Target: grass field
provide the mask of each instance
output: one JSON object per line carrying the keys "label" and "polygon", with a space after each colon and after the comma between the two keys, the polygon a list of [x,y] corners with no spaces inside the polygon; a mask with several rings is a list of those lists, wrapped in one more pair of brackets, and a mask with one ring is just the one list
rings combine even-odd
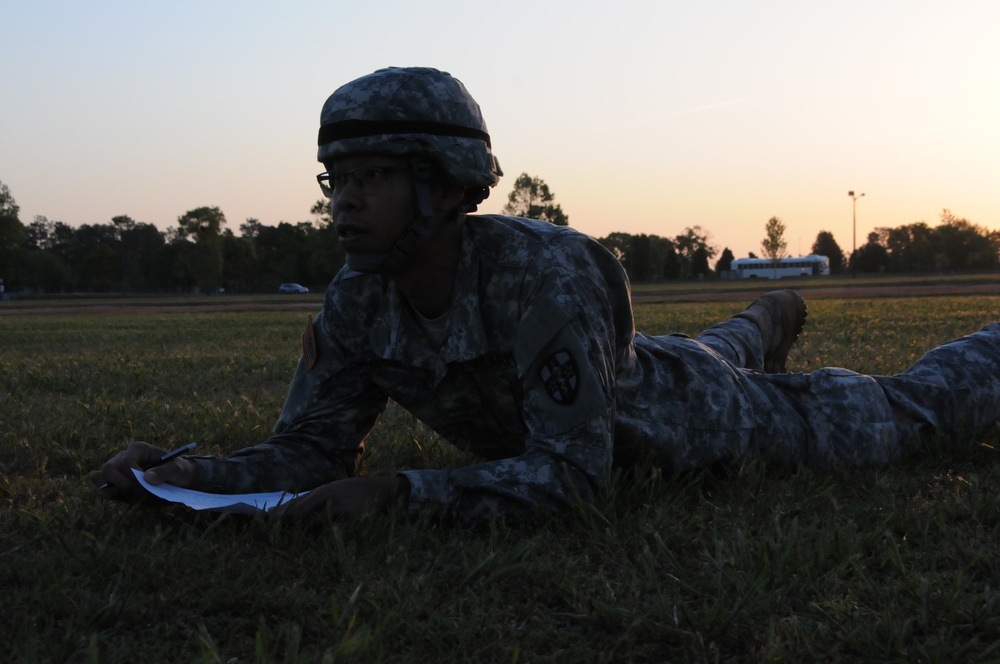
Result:
{"label": "grass field", "polygon": [[[435,662],[1000,661],[1000,432],[994,430],[959,450],[935,450],[894,467],[857,470],[779,470],[754,462],[674,478],[647,471],[622,479],[595,505],[578,507],[565,519],[519,528],[486,525],[469,529],[389,515],[297,526],[272,519],[197,514],[178,508],[128,507],[95,499],[85,477],[129,441],[139,439],[169,447],[196,439],[204,453],[224,453],[264,438],[275,419],[298,355],[305,310],[200,311],[167,313],[45,313],[41,310],[0,317],[0,603],[0,660],[16,662],[320,662]],[[816,300],[805,334],[791,354],[790,368],[803,372],[834,364],[870,373],[897,373],[931,346],[1000,319],[1000,297]],[[469,462],[400,410],[391,407],[371,436],[365,467],[374,476],[405,467],[447,467]],[[693,333],[741,308],[739,303],[639,305],[636,326],[651,333]]]}

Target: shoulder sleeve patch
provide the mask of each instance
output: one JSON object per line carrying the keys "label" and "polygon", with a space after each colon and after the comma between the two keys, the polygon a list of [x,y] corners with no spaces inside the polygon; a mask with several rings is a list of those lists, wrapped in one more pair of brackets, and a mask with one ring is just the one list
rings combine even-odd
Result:
{"label": "shoulder sleeve patch", "polygon": [[313,321],[313,317],[310,313],[307,320],[307,325],[305,330],[302,335],[302,358],[307,371],[311,371],[315,366],[318,360],[318,347],[316,342],[315,329]]}
{"label": "shoulder sleeve patch", "polygon": [[539,377],[546,391],[555,402],[562,405],[571,405],[575,401],[580,381],[578,368],[575,360],[568,350],[560,349],[549,355],[542,363],[539,369]]}

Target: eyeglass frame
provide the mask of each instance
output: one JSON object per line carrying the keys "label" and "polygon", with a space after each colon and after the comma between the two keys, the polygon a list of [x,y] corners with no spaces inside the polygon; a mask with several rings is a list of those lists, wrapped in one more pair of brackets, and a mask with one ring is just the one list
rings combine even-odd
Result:
{"label": "eyeglass frame", "polygon": [[[316,179],[324,195],[330,199],[339,188],[333,184],[327,184],[336,177],[343,178],[343,183],[338,187],[342,190],[350,179],[362,193],[372,193],[382,187],[387,181],[387,174],[396,171],[407,171],[411,170],[409,166],[365,166],[344,173],[327,171],[317,174]],[[375,181],[367,182],[357,174],[362,171],[367,171],[380,174]]]}

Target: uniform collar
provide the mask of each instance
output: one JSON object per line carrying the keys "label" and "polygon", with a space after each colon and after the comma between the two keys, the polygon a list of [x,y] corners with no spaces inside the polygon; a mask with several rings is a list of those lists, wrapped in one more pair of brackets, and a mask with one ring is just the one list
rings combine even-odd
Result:
{"label": "uniform collar", "polygon": [[463,232],[462,246],[450,308],[449,334],[440,350],[430,343],[410,307],[391,281],[387,285],[380,307],[373,320],[369,336],[372,351],[378,357],[410,365],[432,372],[436,383],[445,375],[449,363],[470,360],[488,353],[488,343],[482,320],[479,283],[480,261],[472,234],[467,225]]}

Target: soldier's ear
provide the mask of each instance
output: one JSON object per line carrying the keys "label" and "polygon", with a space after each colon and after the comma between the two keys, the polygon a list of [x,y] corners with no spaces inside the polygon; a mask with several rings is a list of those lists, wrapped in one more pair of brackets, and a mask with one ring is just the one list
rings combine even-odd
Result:
{"label": "soldier's ear", "polygon": [[449,180],[441,180],[434,189],[434,203],[437,211],[442,212],[450,211],[462,207],[466,200],[466,187],[454,183]]}

